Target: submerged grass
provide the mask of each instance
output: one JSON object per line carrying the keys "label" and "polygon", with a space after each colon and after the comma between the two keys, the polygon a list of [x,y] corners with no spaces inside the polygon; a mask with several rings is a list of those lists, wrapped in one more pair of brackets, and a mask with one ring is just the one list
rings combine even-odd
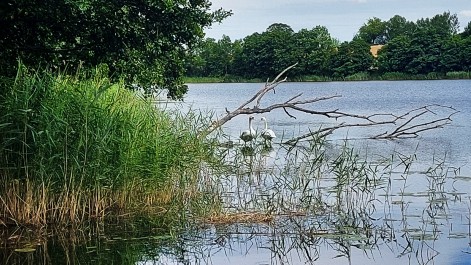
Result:
{"label": "submerged grass", "polygon": [[[212,146],[198,136],[193,128],[199,123],[194,116],[173,116],[157,108],[152,102],[140,98],[124,88],[123,84],[112,84],[103,73],[104,69],[99,69],[92,75],[67,76],[38,71],[30,71],[21,66],[15,79],[2,78],[0,85],[0,223],[20,225],[77,224],[96,219],[103,220],[109,216],[123,216],[144,211],[171,216],[170,210],[187,206],[186,202],[200,195],[192,189],[198,175],[200,166],[212,156]],[[177,215],[183,211],[179,210],[172,212]]]}

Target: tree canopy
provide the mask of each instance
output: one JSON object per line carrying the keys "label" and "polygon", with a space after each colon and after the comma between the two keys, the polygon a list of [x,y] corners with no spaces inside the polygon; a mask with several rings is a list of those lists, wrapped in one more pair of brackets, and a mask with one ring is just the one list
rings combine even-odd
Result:
{"label": "tree canopy", "polygon": [[169,97],[180,98],[186,91],[186,87],[182,85],[182,77],[184,69],[183,61],[186,49],[193,46],[197,40],[204,37],[203,29],[231,14],[221,9],[214,11],[210,10],[211,2],[207,0],[86,0],[79,1],[61,0],[4,0],[0,5],[0,75],[11,75],[15,73],[18,58],[28,66],[45,66],[55,69],[75,69],[80,66],[86,68],[93,68],[100,64],[106,64],[111,75],[116,78],[123,78],[127,83],[138,84],[144,88],[156,87],[169,89]]}
{"label": "tree canopy", "polygon": [[[390,73],[401,73],[405,75],[425,76],[431,73],[436,73],[441,76],[445,76],[448,71],[470,71],[471,67],[470,61],[471,55],[469,43],[471,42],[470,23],[466,26],[463,32],[459,33],[459,24],[457,16],[447,12],[428,18],[419,19],[415,22],[407,21],[404,17],[396,15],[386,21],[373,17],[366,22],[351,41],[341,43],[330,35],[326,27],[318,26],[311,29],[302,29],[295,33],[289,25],[278,23],[270,25],[265,31],[260,33],[256,32],[240,40],[236,40],[232,43],[228,37],[224,38],[224,49],[217,45],[208,45],[204,42],[199,43],[199,50],[192,53],[187,59],[187,65],[199,65],[199,71],[187,71],[189,76],[203,76],[210,71],[210,76],[240,77],[252,79],[257,78],[273,77],[287,65],[297,64],[296,68],[290,70],[290,78],[295,79],[311,78],[330,79],[345,79],[360,73],[358,76],[371,75],[381,76]],[[370,51],[372,45],[383,45],[378,53],[378,57],[373,57]],[[231,56],[226,59],[219,54],[225,54],[224,50],[231,50]],[[217,64],[219,69],[225,69],[225,72],[210,70]],[[217,54],[218,64],[212,60]],[[213,39],[209,41],[215,43],[221,42]],[[206,64],[197,64],[201,62],[206,62]]]}

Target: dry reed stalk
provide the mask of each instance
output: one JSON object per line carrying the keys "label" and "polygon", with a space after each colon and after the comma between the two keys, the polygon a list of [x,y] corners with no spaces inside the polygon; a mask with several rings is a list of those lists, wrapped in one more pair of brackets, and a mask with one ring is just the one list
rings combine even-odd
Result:
{"label": "dry reed stalk", "polygon": [[215,224],[223,224],[244,223],[269,223],[274,220],[274,216],[270,214],[266,213],[252,212],[242,212],[240,213],[226,213],[214,214],[210,216],[203,220],[204,223]]}
{"label": "dry reed stalk", "polygon": [[118,190],[112,191],[108,189],[98,188],[94,190],[84,191],[75,186],[64,184],[60,192],[53,192],[51,187],[44,183],[35,183],[27,179],[20,181],[11,181],[3,186],[0,192],[0,225],[32,225],[38,227],[43,227],[51,223],[60,226],[85,224],[88,220],[97,220],[104,221],[107,216],[124,217],[131,216],[135,213],[149,213],[153,215],[167,212],[166,206],[170,205],[177,200],[188,200],[192,198],[183,196],[196,196],[194,192],[187,193],[181,191],[177,192],[178,188],[168,186],[161,190],[151,192],[143,186],[124,187]]}
{"label": "dry reed stalk", "polygon": [[6,225],[10,224],[23,225],[45,226],[49,223],[55,223],[68,224],[80,221],[79,216],[85,216],[81,212],[85,208],[80,205],[82,200],[77,196],[77,192],[71,191],[67,188],[55,196],[45,183],[35,184],[28,179],[21,181],[12,181],[4,186],[0,198],[0,207],[2,214],[1,218],[4,218],[1,222]]}
{"label": "dry reed stalk", "polygon": [[2,191],[3,197],[1,195],[0,206],[3,212],[2,221],[5,225],[15,223],[16,225],[21,224],[28,224],[32,225],[39,224],[45,224],[46,220],[47,204],[47,191],[45,187],[35,188],[30,180],[28,179],[22,181],[16,180],[4,185],[4,190]]}

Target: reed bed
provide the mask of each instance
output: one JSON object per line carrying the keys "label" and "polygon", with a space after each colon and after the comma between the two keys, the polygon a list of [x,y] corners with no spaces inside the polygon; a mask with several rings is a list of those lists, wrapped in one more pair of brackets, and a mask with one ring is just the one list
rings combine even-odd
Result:
{"label": "reed bed", "polygon": [[471,79],[471,72],[469,71],[454,71],[450,72],[447,72],[446,74],[446,78],[449,79]]}
{"label": "reed bed", "polygon": [[191,191],[198,175],[200,166],[212,156],[213,146],[204,139],[200,139],[193,129],[201,123],[195,115],[172,115],[159,109],[152,101],[140,98],[130,91],[125,89],[123,83],[113,84],[106,78],[105,68],[99,68],[92,74],[79,73],[75,76],[67,76],[39,70],[31,71],[20,65],[16,79],[0,79],[0,201],[0,224],[11,225],[28,225],[43,226],[51,223],[66,225],[79,224],[92,220],[102,220],[111,215],[123,215],[155,209],[157,213],[167,212],[200,194]]}

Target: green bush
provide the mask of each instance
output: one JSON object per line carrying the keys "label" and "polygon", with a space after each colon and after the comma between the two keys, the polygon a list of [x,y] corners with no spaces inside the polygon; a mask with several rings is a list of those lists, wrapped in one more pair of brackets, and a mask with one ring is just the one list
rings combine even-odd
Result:
{"label": "green bush", "polygon": [[381,79],[386,80],[401,80],[408,79],[408,75],[400,72],[387,72],[382,75]]}
{"label": "green bush", "polygon": [[324,76],[314,75],[305,75],[307,76],[302,76],[297,79],[293,80],[295,81],[312,82],[319,82],[332,81],[332,78]]}

